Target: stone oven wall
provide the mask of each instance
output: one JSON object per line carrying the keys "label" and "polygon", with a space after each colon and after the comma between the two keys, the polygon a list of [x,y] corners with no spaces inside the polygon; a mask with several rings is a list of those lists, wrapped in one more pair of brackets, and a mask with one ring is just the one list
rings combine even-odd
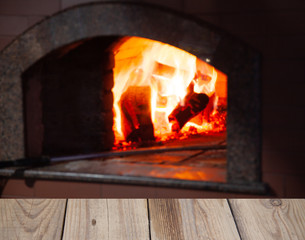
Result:
{"label": "stone oven wall", "polygon": [[113,79],[114,55],[106,49],[118,38],[114,37],[104,37],[79,42],[56,50],[41,59],[24,73],[22,77],[23,81],[25,116],[26,156],[30,157],[49,156],[56,156],[82,154],[101,152],[107,150],[111,150],[114,140],[114,135],[112,130],[113,120],[112,106],[113,104],[113,95],[111,91],[114,83]]}
{"label": "stone oven wall", "polygon": [[[263,181],[269,184],[273,192],[280,197],[290,196],[288,197],[304,196],[305,150],[304,152],[305,118],[303,92],[305,88],[305,44],[305,2],[298,0],[286,1],[282,0],[278,1],[273,0],[267,1],[241,1],[235,0],[231,1],[171,0],[146,0],[141,2],[154,3],[193,15],[226,30],[242,39],[262,53],[262,109],[263,123],[262,173]],[[85,0],[31,0],[27,1],[17,0],[2,0],[0,4],[0,50],[9,44],[14,38],[39,21],[59,11],[80,3],[89,2]]]}

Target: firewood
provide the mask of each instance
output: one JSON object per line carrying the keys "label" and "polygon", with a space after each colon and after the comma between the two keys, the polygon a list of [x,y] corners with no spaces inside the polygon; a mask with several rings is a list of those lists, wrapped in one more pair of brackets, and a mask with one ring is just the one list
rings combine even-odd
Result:
{"label": "firewood", "polygon": [[124,135],[126,141],[138,142],[149,141],[154,140],[154,131],[153,124],[151,118],[151,90],[149,86],[130,86],[122,95],[120,101],[121,112],[122,112],[121,116],[122,131]]}
{"label": "firewood", "polygon": [[215,100],[217,104],[217,98],[216,93],[214,93],[210,96],[209,101],[203,113],[204,117],[205,118],[207,122],[211,122],[210,117],[213,112],[215,108]]}
{"label": "firewood", "polygon": [[169,122],[173,123],[172,127],[172,131],[175,132],[179,132],[186,123],[191,119],[204,110],[207,105],[209,101],[209,97],[205,94],[201,93],[196,93],[191,91],[187,91],[189,92],[183,100],[184,101],[181,102],[185,104],[178,104],[168,117],[169,121]]}

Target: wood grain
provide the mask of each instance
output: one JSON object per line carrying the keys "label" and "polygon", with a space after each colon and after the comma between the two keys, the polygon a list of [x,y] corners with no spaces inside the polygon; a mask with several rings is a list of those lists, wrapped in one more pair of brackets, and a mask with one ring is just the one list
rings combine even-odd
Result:
{"label": "wood grain", "polygon": [[181,240],[185,239],[208,240],[221,240],[240,239],[228,204],[225,199],[215,199],[211,200],[207,199],[202,200],[190,199],[153,199],[149,201],[150,216],[151,226],[151,239],[166,239]]}
{"label": "wood grain", "polygon": [[73,199],[68,201],[67,213],[63,239],[69,240],[84,239],[97,239],[101,240],[106,239],[113,240],[128,239],[132,240],[139,239],[144,240],[149,238],[148,212],[147,209],[147,200],[141,199],[132,199],[134,200],[124,199],[120,200],[116,199]]}
{"label": "wood grain", "polygon": [[305,239],[305,199],[234,199],[233,200],[229,200],[235,217],[236,222],[240,232],[241,238],[247,240],[273,239],[298,240]]}
{"label": "wood grain", "polygon": [[57,240],[61,239],[65,209],[66,200],[56,199],[52,200],[46,199],[25,199],[27,200],[2,199],[0,202],[0,239],[10,240],[11,239],[32,239],[34,240],[43,239]]}

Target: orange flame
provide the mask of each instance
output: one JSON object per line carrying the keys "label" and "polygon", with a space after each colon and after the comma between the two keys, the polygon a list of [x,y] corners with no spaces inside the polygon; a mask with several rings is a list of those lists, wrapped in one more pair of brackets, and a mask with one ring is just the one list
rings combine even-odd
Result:
{"label": "orange flame", "polygon": [[[151,86],[151,117],[154,127],[154,134],[157,139],[164,140],[170,138],[173,134],[171,131],[171,124],[168,119],[169,115],[178,104],[183,105],[183,100],[187,93],[187,88],[192,81],[194,85],[194,92],[199,93],[204,93],[210,97],[210,101],[204,113],[211,118],[215,113],[216,108],[219,97],[215,93],[215,87],[220,75],[223,80],[222,88],[226,88],[226,76],[210,65],[187,52],[172,46],[153,40],[136,37],[124,37],[113,49],[115,59],[113,95],[114,95],[114,112],[115,116],[113,129],[115,134],[116,143],[124,140],[121,123],[121,115],[119,103],[122,94],[131,86]],[[181,129],[181,134],[195,130],[199,133],[213,130],[216,121],[212,122],[203,121],[203,115],[200,120],[191,120]],[[226,98],[226,92],[224,89],[225,95],[221,98]]]}

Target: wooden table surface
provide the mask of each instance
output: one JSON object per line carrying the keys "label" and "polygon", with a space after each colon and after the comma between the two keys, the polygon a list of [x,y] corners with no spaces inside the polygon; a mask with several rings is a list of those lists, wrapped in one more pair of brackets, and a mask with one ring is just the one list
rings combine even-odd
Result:
{"label": "wooden table surface", "polygon": [[216,240],[245,239],[265,240],[274,239],[305,239],[305,199],[147,199],[31,199],[1,199],[0,204],[0,239],[6,240],[15,239],[83,239],[108,239],[112,240],[121,239],[139,240],[158,239]]}

